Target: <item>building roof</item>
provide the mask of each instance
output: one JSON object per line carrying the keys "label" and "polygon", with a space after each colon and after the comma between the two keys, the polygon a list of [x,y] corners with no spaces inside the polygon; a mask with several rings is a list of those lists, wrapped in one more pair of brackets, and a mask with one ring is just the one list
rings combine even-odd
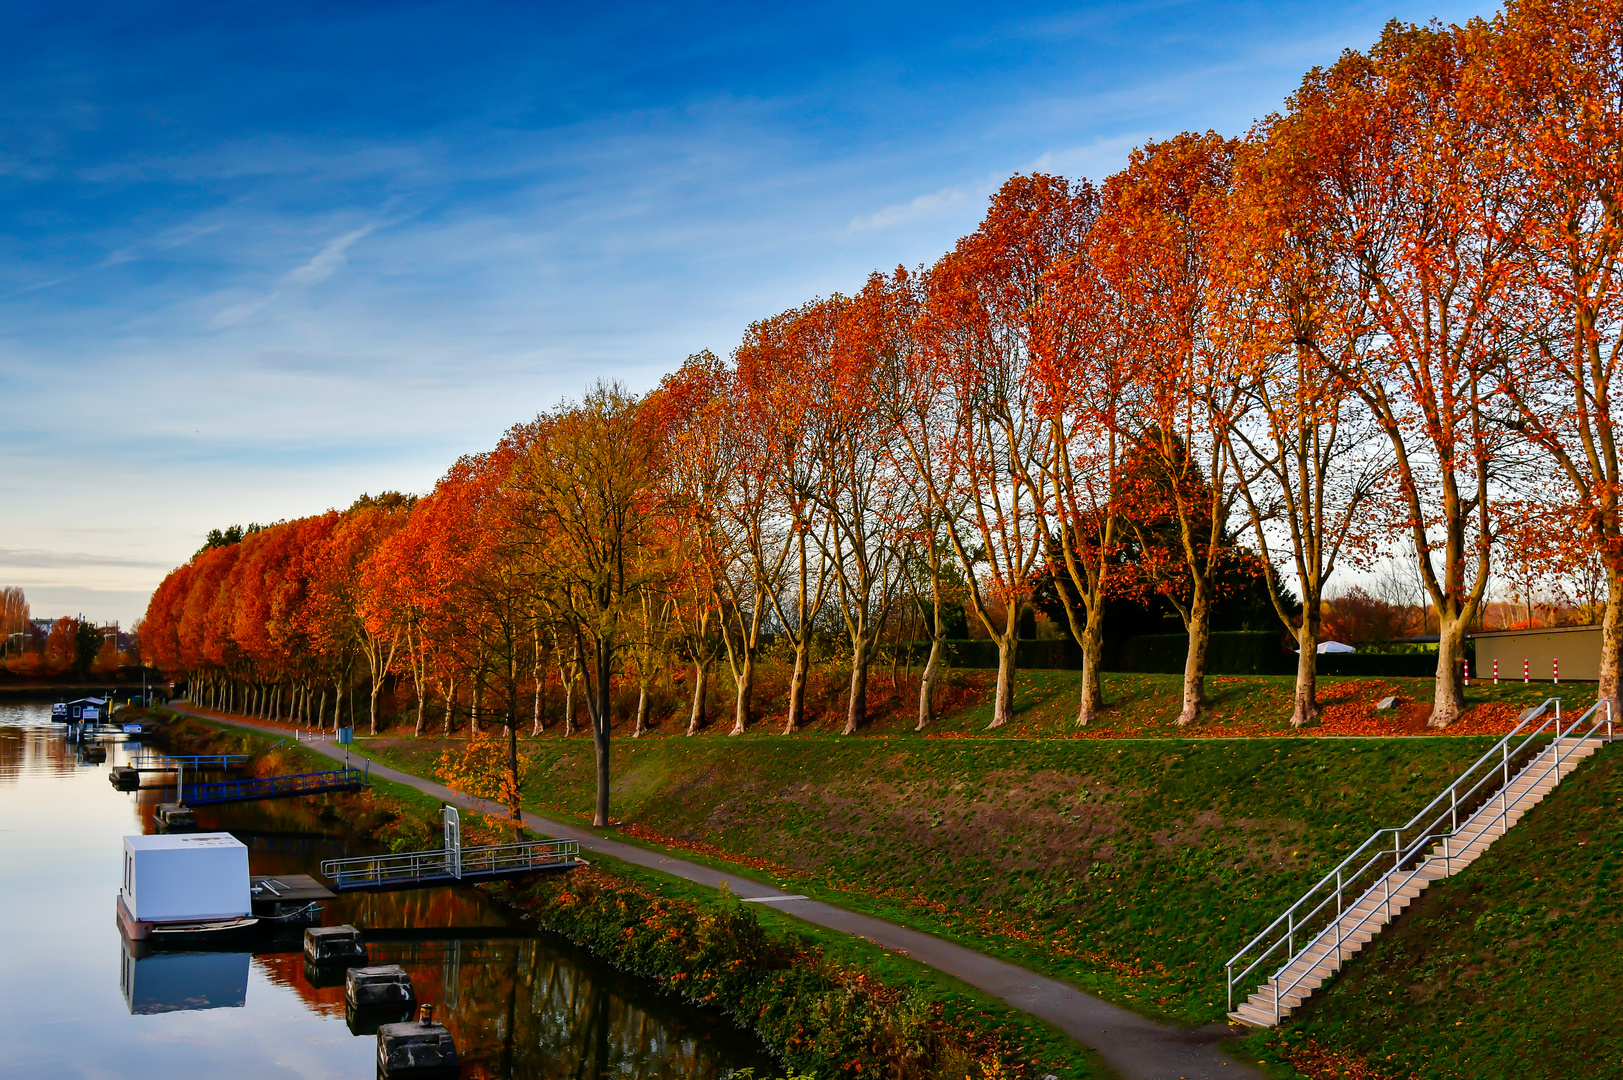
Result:
{"label": "building roof", "polygon": [[1470,638],[1516,637],[1521,636],[1555,634],[1565,634],[1581,632],[1600,631],[1602,627],[1598,624],[1586,624],[1575,626],[1546,627],[1474,632],[1465,635]]}

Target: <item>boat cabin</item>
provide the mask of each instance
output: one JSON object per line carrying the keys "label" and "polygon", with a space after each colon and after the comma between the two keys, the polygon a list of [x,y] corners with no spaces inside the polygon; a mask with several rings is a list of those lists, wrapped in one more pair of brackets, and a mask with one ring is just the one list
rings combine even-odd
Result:
{"label": "boat cabin", "polygon": [[124,862],[119,901],[131,921],[147,924],[219,922],[238,919],[250,915],[251,903],[247,847],[227,832],[126,836],[124,840]]}
{"label": "boat cabin", "polygon": [[52,721],[74,723],[89,721],[99,721],[109,714],[109,698],[87,697],[72,701],[54,704],[52,708]]}

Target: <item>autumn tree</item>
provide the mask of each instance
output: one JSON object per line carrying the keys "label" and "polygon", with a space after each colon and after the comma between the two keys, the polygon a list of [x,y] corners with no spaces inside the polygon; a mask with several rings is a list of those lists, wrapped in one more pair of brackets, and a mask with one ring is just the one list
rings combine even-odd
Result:
{"label": "autumn tree", "polygon": [[566,596],[576,624],[591,648],[587,700],[593,726],[597,787],[594,825],[609,824],[611,684],[616,649],[623,643],[622,624],[634,614],[638,586],[644,571],[645,547],[653,521],[654,483],[661,469],[661,447],[639,401],[618,384],[597,383],[579,404],[565,404],[537,419],[529,452],[514,477],[523,501],[519,525],[532,543],[545,545],[551,584]]}
{"label": "autumn tree", "polygon": [[[1500,385],[1514,412],[1513,425],[1555,464],[1552,490],[1544,494],[1562,520],[1539,523],[1568,528],[1601,563],[1606,579],[1598,700],[1618,702],[1623,645],[1623,478],[1611,392],[1623,357],[1623,36],[1623,5],[1614,0],[1514,0],[1496,20],[1467,92],[1484,103],[1486,152],[1517,185],[1519,200],[1510,218],[1517,267],[1519,340],[1508,354]],[[1564,554],[1544,551],[1550,532],[1523,531],[1540,562],[1561,561]]]}
{"label": "autumn tree", "polygon": [[1499,159],[1485,101],[1470,73],[1487,29],[1481,24],[1446,29],[1392,25],[1368,54],[1348,52],[1334,67],[1308,74],[1278,127],[1310,180],[1298,187],[1302,213],[1334,239],[1340,271],[1367,306],[1378,344],[1349,358],[1343,374],[1392,446],[1398,512],[1394,525],[1409,537],[1427,596],[1437,613],[1440,640],[1431,727],[1447,728],[1463,711],[1463,639],[1490,581],[1494,491],[1506,464],[1506,431],[1493,414],[1494,373],[1512,340],[1504,315],[1512,298],[1517,242],[1526,224],[1520,180]]}
{"label": "autumn tree", "polygon": [[[1370,556],[1377,536],[1366,524],[1391,460],[1367,411],[1341,373],[1356,367],[1375,339],[1366,304],[1338,271],[1329,223],[1311,213],[1313,202],[1300,194],[1300,159],[1288,128],[1273,139],[1265,126],[1239,154],[1236,188],[1218,225],[1219,269],[1216,275],[1213,334],[1239,357],[1235,372],[1243,396],[1222,435],[1250,521],[1274,610],[1295,641],[1298,655],[1291,723],[1297,727],[1317,719],[1316,664],[1326,584],[1341,563]],[[1301,608],[1287,604],[1279,576],[1279,561],[1290,569],[1301,592]]]}
{"label": "autumn tree", "polygon": [[1126,169],[1105,182],[1091,258],[1131,319],[1120,340],[1134,371],[1126,401],[1115,412],[1125,423],[1126,452],[1139,454],[1143,465],[1128,477],[1137,487],[1125,493],[1136,505],[1128,519],[1146,552],[1156,551],[1145,523],[1164,520],[1175,531],[1177,560],[1152,569],[1160,576],[1160,593],[1176,607],[1189,635],[1178,724],[1193,722],[1206,707],[1205,680],[1212,605],[1221,586],[1220,572],[1229,559],[1227,530],[1236,495],[1235,478],[1222,436],[1240,408],[1235,351],[1213,326],[1218,298],[1218,239],[1230,187],[1235,142],[1210,133],[1184,135],[1134,151]]}
{"label": "autumn tree", "polygon": [[[1047,499],[1048,427],[1028,389],[1025,371],[1031,360],[1031,324],[1050,266],[1076,252],[1087,224],[1086,205],[1062,178],[1037,175],[1013,177],[993,196],[990,211],[974,234],[965,238],[929,271],[919,325],[924,357],[937,368],[936,382],[952,420],[935,456],[952,460],[953,489],[930,477],[924,494],[933,501],[966,575],[972,607],[998,649],[999,664],[991,727],[1003,726],[1012,716],[1019,613],[1029,598],[1032,577],[1043,549],[1042,511]],[[962,505],[963,517],[949,518],[947,510]]]}

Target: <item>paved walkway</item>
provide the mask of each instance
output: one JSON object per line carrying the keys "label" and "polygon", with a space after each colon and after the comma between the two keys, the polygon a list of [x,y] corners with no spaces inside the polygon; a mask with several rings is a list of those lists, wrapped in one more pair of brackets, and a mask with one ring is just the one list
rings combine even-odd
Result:
{"label": "paved walkway", "polygon": [[[808,922],[856,935],[950,975],[1048,1023],[1093,1049],[1123,1080],[1264,1080],[1261,1073],[1222,1054],[1215,1044],[1235,1033],[1224,1023],[1191,1030],[1158,1023],[1104,1001],[1073,986],[924,933],[738,877],[726,872],[601,836],[595,832],[525,812],[525,826],[543,835],[579,841],[581,848],[711,887],[726,885],[740,898],[767,903]],[[480,800],[456,793],[441,785],[372,761],[372,774],[417,789],[447,803],[474,810],[485,810]],[[168,709],[269,734],[286,736],[288,729],[171,704]],[[306,744],[308,748],[336,759],[365,756],[327,741]]]}

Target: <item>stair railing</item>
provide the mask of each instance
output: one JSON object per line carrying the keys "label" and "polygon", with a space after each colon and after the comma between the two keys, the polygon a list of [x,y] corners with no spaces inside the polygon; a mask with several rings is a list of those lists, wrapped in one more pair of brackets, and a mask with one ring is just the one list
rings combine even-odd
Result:
{"label": "stair railing", "polygon": [[[1573,732],[1604,704],[1606,711],[1578,740],[1590,739],[1604,726],[1604,741],[1612,740],[1612,703],[1599,702],[1563,729],[1559,698],[1551,698],[1523,714],[1522,720],[1403,826],[1376,830],[1225,964],[1229,1012],[1234,1010],[1235,987],[1243,984],[1272,957],[1284,959],[1260,985],[1274,984],[1274,1013],[1278,1021],[1282,999],[1312,973],[1319,960],[1310,963],[1285,988],[1280,980],[1297,961],[1332,933],[1339,961],[1345,941],[1359,931],[1377,909],[1390,916],[1392,893],[1400,892],[1438,857],[1423,855],[1424,849],[1442,840],[1445,871],[1452,871],[1451,837],[1497,794],[1502,800],[1497,822],[1511,809],[1506,795],[1514,772],[1517,776],[1543,748],[1533,746],[1535,740],[1552,737],[1558,752],[1538,780],[1556,770],[1567,757]],[[1344,914],[1380,891],[1382,906],[1368,910],[1353,929],[1343,926]],[[1395,872],[1410,870],[1394,889]]]}

